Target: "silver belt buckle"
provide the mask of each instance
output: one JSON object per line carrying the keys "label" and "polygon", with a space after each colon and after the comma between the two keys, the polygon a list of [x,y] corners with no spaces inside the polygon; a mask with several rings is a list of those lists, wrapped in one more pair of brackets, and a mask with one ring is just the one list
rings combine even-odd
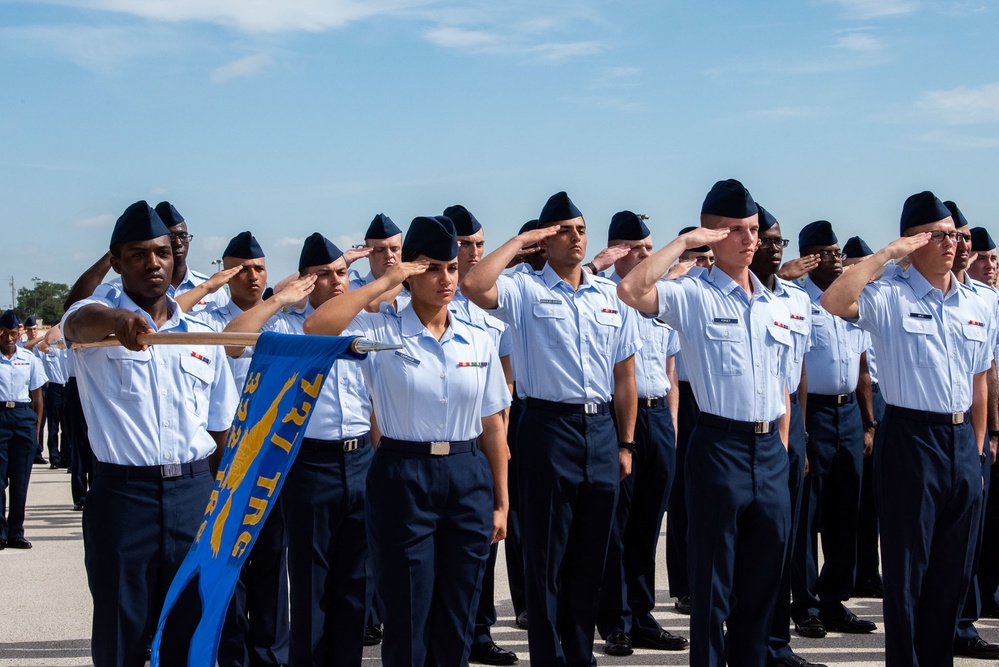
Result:
{"label": "silver belt buckle", "polygon": [[583,414],[588,415],[597,415],[597,404],[590,403],[592,404],[584,404]]}
{"label": "silver belt buckle", "polygon": [[358,438],[343,441],[343,452],[350,452],[355,451],[358,447]]}
{"label": "silver belt buckle", "polygon": [[182,476],[182,467],[180,463],[176,462],[161,465],[161,473],[163,478],[173,478]]}
{"label": "silver belt buckle", "polygon": [[842,394],[836,396],[838,405],[841,405],[847,402],[848,396],[848,394]]}
{"label": "silver belt buckle", "polygon": [[770,431],[770,422],[764,421],[756,421],[754,430],[755,434],[768,434]]}
{"label": "silver belt buckle", "polygon": [[430,443],[430,454],[434,456],[446,456],[450,454],[450,441],[435,441]]}
{"label": "silver belt buckle", "polygon": [[963,424],[965,419],[965,413],[961,412],[956,412],[951,414],[951,424],[956,425]]}
{"label": "silver belt buckle", "polygon": [[11,401],[7,401],[6,403],[5,401],[5,408],[10,409],[12,409],[16,407],[16,402]]}

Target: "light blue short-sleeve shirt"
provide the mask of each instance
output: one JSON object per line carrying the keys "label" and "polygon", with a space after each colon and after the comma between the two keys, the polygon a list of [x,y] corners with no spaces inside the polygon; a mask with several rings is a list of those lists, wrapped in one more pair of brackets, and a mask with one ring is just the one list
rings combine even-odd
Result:
{"label": "light blue short-sleeve shirt", "polygon": [[790,314],[788,325],[792,335],[792,353],[788,365],[788,392],[793,393],[797,391],[800,384],[802,369],[804,362],[804,355],[809,351],[811,339],[810,335],[811,329],[810,301],[808,295],[803,288],[796,283],[775,277],[775,286],[774,293],[778,298],[783,300]]}
{"label": "light blue short-sleeve shirt", "polygon": [[16,345],[13,356],[9,358],[5,354],[0,354],[0,402],[30,402],[30,392],[43,386],[48,380],[42,362],[35,354]]}
{"label": "light blue short-sleeve shirt", "polygon": [[[636,312],[635,320],[642,342],[642,347],[635,355],[635,375],[637,395],[642,398],[665,397],[671,387],[666,371],[667,360],[679,352],[679,338],[675,331],[660,318],[647,318]],[[620,283],[621,277],[615,272],[607,277],[616,284]]]}
{"label": "light blue short-sleeve shirt", "polygon": [[809,393],[827,395],[847,394],[856,390],[859,380],[860,357],[871,344],[870,336],[854,323],[833,315],[823,308],[820,301],[823,292],[810,278],[806,278],[803,286],[810,299],[811,326],[810,347],[805,359]]}

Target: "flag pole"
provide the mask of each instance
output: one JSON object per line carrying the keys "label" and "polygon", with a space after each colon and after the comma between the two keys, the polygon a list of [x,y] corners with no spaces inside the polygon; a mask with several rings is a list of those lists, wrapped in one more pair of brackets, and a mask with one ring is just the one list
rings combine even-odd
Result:
{"label": "flag pole", "polygon": [[[259,337],[260,333],[224,332],[156,332],[137,335],[137,340],[140,345],[217,345],[238,347],[243,346],[255,346]],[[365,338],[358,337],[351,343],[351,350],[356,353],[363,353],[375,351],[402,349],[402,346],[385,345]],[[88,343],[72,343],[70,348],[81,349],[118,346],[122,343],[113,335],[99,341]]]}

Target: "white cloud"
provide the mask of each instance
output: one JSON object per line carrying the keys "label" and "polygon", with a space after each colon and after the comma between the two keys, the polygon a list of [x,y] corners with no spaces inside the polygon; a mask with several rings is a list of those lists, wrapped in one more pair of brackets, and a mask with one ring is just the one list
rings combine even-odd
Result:
{"label": "white cloud", "polygon": [[438,27],[425,33],[425,38],[432,43],[443,47],[478,51],[482,50],[489,51],[502,47],[500,38],[496,35],[483,30],[468,30],[456,27]]}
{"label": "white cloud", "polygon": [[941,118],[944,122],[955,125],[990,123],[999,122],[999,82],[973,87],[963,86],[947,90],[939,90],[926,93],[919,104],[921,108]]}
{"label": "white cloud", "polygon": [[211,74],[211,81],[214,83],[221,83],[234,78],[248,77],[252,76],[260,71],[264,68],[272,64],[273,60],[269,55],[263,54],[256,54],[243,57],[219,67],[213,70]]}
{"label": "white cloud", "polygon": [[111,228],[117,220],[116,216],[109,214],[102,214],[78,220],[74,223],[76,227],[90,229],[96,229]]}
{"label": "white cloud", "polygon": [[867,19],[902,15],[912,13],[918,9],[918,3],[911,0],[825,0],[841,7],[849,17],[854,18]]}
{"label": "white cloud", "polygon": [[222,236],[208,236],[197,239],[201,250],[212,253],[218,253],[224,250],[227,246],[230,239]]}
{"label": "white cloud", "polygon": [[133,62],[137,58],[155,56],[180,48],[176,40],[164,39],[164,31],[153,26],[90,26],[78,24],[52,24],[54,25],[14,27],[0,29],[0,40],[8,44],[17,43],[36,54],[43,57],[55,55],[67,59],[84,68],[111,74],[117,73],[125,63]]}
{"label": "white cloud", "polygon": [[835,46],[838,48],[853,52],[862,53],[877,53],[883,50],[884,47],[881,41],[872,35],[862,32],[852,32],[842,36],[836,41]]}
{"label": "white cloud", "polygon": [[301,248],[304,243],[306,237],[281,237],[275,241],[275,245],[280,248],[295,247]]}

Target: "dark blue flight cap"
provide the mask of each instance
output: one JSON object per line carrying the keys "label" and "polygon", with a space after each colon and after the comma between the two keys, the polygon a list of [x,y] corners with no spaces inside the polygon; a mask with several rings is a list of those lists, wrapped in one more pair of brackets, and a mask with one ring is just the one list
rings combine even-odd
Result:
{"label": "dark blue flight cap", "polygon": [[757,206],[759,217],[759,231],[763,232],[768,230],[778,223],[775,217],[761,205],[757,204]]}
{"label": "dark blue flight cap", "polygon": [[742,219],[757,215],[758,209],[752,196],[742,183],[733,179],[717,181],[706,196],[702,205],[701,214],[715,215],[730,218]]}
{"label": "dark blue flight cap", "polygon": [[31,327],[36,326],[36,321],[34,316],[28,316],[23,322],[25,327]]}
{"label": "dark blue flight cap", "polygon": [[7,309],[0,318],[0,327],[13,330],[18,328],[18,326],[22,322],[12,310]]}
{"label": "dark blue flight cap", "polygon": [[453,223],[447,216],[440,216],[430,217],[422,216],[413,219],[404,239],[403,246],[403,251],[410,251],[417,255],[423,255],[433,260],[447,262],[455,259],[458,254],[457,234]]}
{"label": "dark blue flight cap", "polygon": [[959,228],[968,226],[968,221],[964,215],[953,201],[946,201],[942,203],[950,212],[954,222],[955,228]]}
{"label": "dark blue flight cap", "polygon": [[540,222],[536,219],[526,222],[520,229],[518,234],[522,234],[526,232],[538,229],[539,223]]}
{"label": "dark blue flight cap", "polygon": [[846,258],[861,258],[869,256],[873,254],[871,248],[866,244],[862,238],[858,236],[854,236],[849,239],[843,247],[843,252]]}
{"label": "dark blue flight cap", "polygon": [[832,228],[831,222],[824,220],[820,220],[810,223],[802,228],[799,233],[798,242],[799,249],[810,246],[830,246],[838,243],[838,239]]}
{"label": "dark blue flight cap", "polygon": [[173,227],[186,221],[184,218],[170,202],[166,201],[158,203],[155,208],[156,212],[167,227]]}
{"label": "dark blue flight cap", "polygon": [[[706,252],[710,250],[710,247],[707,245],[697,247],[688,249],[687,252]],[[694,230],[699,228],[694,226],[690,226],[684,228],[679,231],[678,236],[681,236]]]}
{"label": "dark blue flight cap", "polygon": [[560,222],[582,217],[582,213],[579,210],[573,203],[565,191],[561,191],[550,197],[543,208],[538,220],[539,227],[548,225],[549,223]]}
{"label": "dark blue flight cap", "polygon": [[379,212],[373,219],[369,225],[364,237],[366,239],[380,240],[385,239],[401,234],[401,231],[389,217]]}
{"label": "dark blue flight cap", "polygon": [[334,244],[326,238],[320,232],[315,232],[306,239],[300,256],[299,265],[299,273],[307,267],[327,265],[331,263],[343,256],[343,252]]}
{"label": "dark blue flight cap", "polygon": [[613,215],[608,231],[608,242],[615,240],[622,240],[635,241],[642,240],[650,236],[651,232],[643,220],[636,214],[630,211],[624,210]]}
{"label": "dark blue flight cap", "polygon": [[972,252],[985,252],[996,248],[996,245],[986,229],[982,227],[971,228],[972,245],[971,248]]}
{"label": "dark blue flight cap", "polygon": [[232,257],[240,259],[254,259],[266,257],[261,247],[250,231],[244,231],[232,238],[222,255],[224,257]]}
{"label": "dark blue flight cap", "polygon": [[454,205],[447,208],[443,211],[443,215],[451,220],[458,236],[470,236],[478,232],[482,227],[478,220],[463,205]]}
{"label": "dark blue flight cap", "polygon": [[951,213],[943,203],[930,191],[924,191],[908,197],[904,203],[900,219],[900,234],[904,234],[909,228],[937,222],[951,216]]}
{"label": "dark blue flight cap", "polygon": [[145,241],[169,235],[169,231],[156,211],[150,207],[145,200],[141,200],[129,206],[117,220],[110,239],[110,247],[114,247],[116,244],[137,241]]}

